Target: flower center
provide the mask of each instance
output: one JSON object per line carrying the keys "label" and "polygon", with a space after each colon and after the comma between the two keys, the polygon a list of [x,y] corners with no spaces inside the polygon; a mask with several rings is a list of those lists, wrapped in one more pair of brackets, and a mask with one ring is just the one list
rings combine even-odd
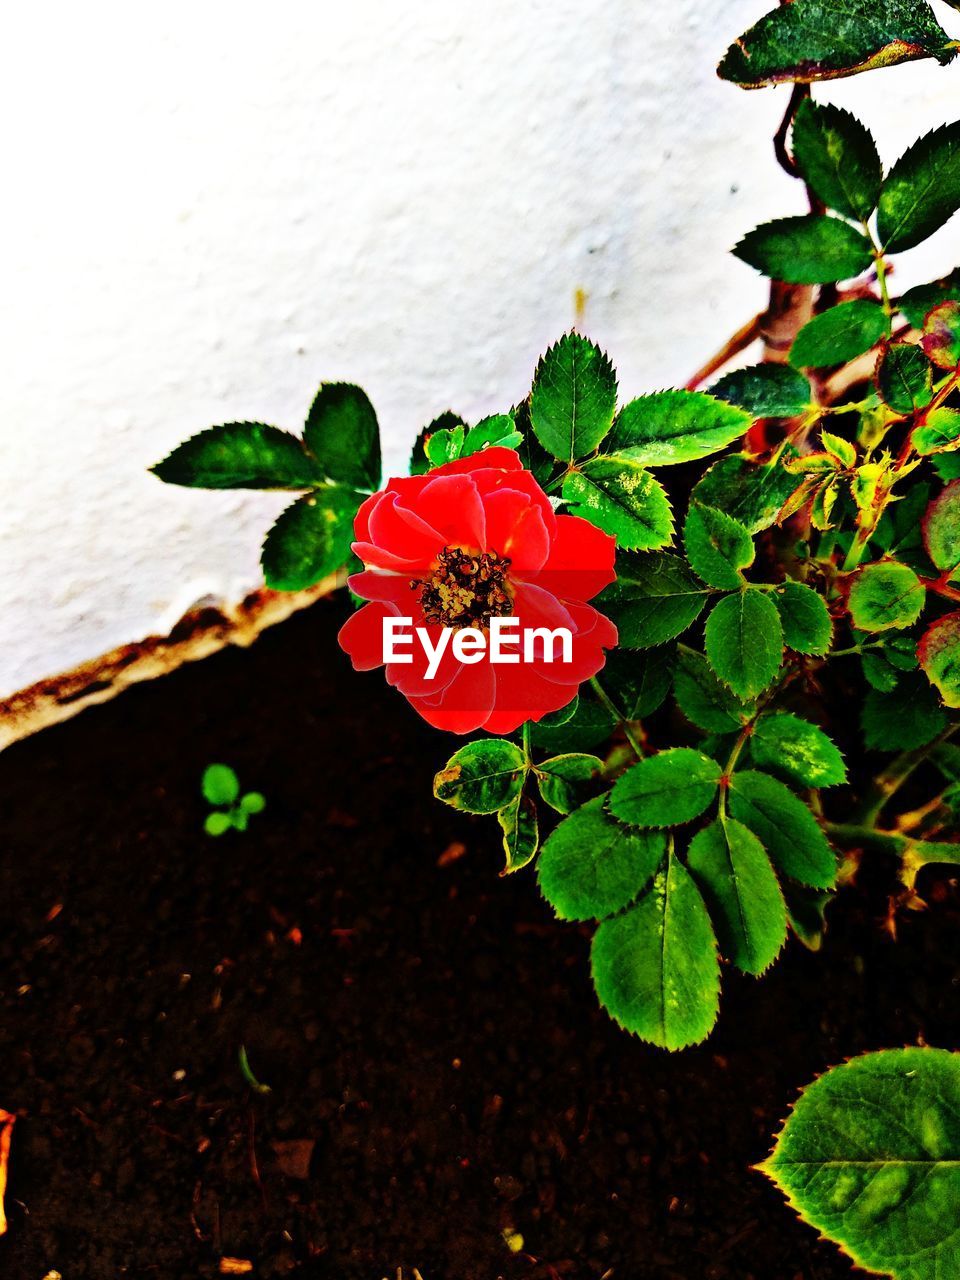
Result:
{"label": "flower center", "polygon": [[426,622],[457,628],[472,627],[482,629],[488,626],[492,617],[509,615],[512,601],[506,582],[510,560],[499,556],[494,552],[470,553],[457,547],[445,546],[438,555],[436,568],[430,576],[410,581],[411,588],[420,590],[420,602]]}

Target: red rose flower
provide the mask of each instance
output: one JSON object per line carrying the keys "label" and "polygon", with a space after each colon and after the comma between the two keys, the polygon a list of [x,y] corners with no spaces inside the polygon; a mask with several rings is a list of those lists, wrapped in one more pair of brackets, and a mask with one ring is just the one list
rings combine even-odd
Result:
{"label": "red rose flower", "polygon": [[[513,450],[494,446],[470,457],[445,464],[422,476],[396,479],[364,502],[356,515],[354,550],[365,568],[348,579],[352,592],[369,601],[342,627],[338,639],[358,671],[386,665],[386,677],[432,725],[460,734],[480,729],[499,734],[510,733],[527,720],[536,721],[569,703],[580,685],[604,666],[604,650],[617,644],[616,626],[586,602],[614,579],[615,540],[580,517],[556,515],[547,496]],[[509,665],[490,661],[488,653],[468,664],[455,657],[449,642],[431,679],[425,649],[411,640],[404,651],[413,661],[384,663],[384,617],[411,618],[436,647],[445,628],[472,628],[488,634],[491,618],[517,617],[520,628],[567,628],[571,634],[570,652],[550,662],[540,646],[531,660]]]}

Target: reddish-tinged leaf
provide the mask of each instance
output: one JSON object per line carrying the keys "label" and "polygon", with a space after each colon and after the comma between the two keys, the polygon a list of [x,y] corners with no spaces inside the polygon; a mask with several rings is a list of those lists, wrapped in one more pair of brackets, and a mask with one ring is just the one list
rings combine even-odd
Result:
{"label": "reddish-tinged leaf", "polygon": [[929,505],[922,522],[923,541],[928,554],[936,567],[945,572],[953,569],[960,561],[960,478],[948,484]]}
{"label": "reddish-tinged leaf", "polygon": [[922,342],[923,349],[928,358],[941,369],[952,370],[960,366],[960,303],[953,301],[947,301],[934,308],[925,319]]}
{"label": "reddish-tinged leaf", "polygon": [[960,707],[960,612],[954,612],[939,619],[929,627],[921,639],[918,649],[918,657],[922,668],[932,683],[939,691],[945,704],[952,708]]}
{"label": "reddish-tinged leaf", "polygon": [[918,58],[933,57],[945,65],[956,52],[925,0],[795,0],[772,10],[739,38],[728,51],[718,69],[721,77],[749,89],[789,81],[806,83],[851,75],[858,72]]}

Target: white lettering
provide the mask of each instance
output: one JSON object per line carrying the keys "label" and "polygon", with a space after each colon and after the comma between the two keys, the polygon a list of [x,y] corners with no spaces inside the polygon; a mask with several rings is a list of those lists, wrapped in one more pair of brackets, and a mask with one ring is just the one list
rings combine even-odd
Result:
{"label": "white lettering", "polygon": [[[517,617],[493,617],[487,632],[475,627],[460,628],[442,627],[435,643],[428,628],[414,625],[412,618],[384,615],[382,622],[383,659],[385,663],[408,665],[414,663],[413,646],[418,641],[427,660],[425,679],[435,679],[445,653],[449,647],[453,656],[460,664],[471,665],[481,662],[486,654],[491,663],[506,665],[561,662],[568,663],[572,661],[572,634],[570,629],[561,627],[552,630],[545,627],[522,628]],[[557,658],[558,641],[560,654]]]}
{"label": "white lettering", "polygon": [[[568,663],[572,661],[572,635],[570,629],[561,627],[552,631],[544,627],[542,628],[528,628],[523,635],[524,646],[523,650],[524,662],[529,663],[539,660],[551,663],[557,660],[555,656],[555,642],[559,638],[561,647],[561,662]],[[543,643],[543,652],[540,656],[536,650],[536,642],[539,638]]]}
{"label": "white lettering", "polygon": [[445,627],[441,630],[437,644],[434,646],[430,638],[429,631],[422,627],[416,627],[416,633],[428,658],[428,664],[426,674],[426,679],[431,680],[435,677],[443,655],[450,641],[451,633],[451,628]]}
{"label": "white lettering", "polygon": [[406,617],[384,616],[383,621],[383,654],[385,663],[413,664],[413,653],[403,654],[397,652],[397,646],[401,644],[413,646],[413,634],[401,634],[401,628],[412,628],[412,618]]}
{"label": "white lettering", "polygon": [[[497,617],[491,618],[490,627],[490,662],[501,664],[520,664],[520,653],[506,650],[504,646],[515,646],[519,649],[520,640],[519,631],[519,619],[515,617]],[[513,630],[517,634],[510,634]]]}
{"label": "white lettering", "polygon": [[486,648],[486,639],[482,631],[474,628],[464,628],[457,631],[453,637],[452,648],[453,655],[463,664],[471,665],[481,662]]}

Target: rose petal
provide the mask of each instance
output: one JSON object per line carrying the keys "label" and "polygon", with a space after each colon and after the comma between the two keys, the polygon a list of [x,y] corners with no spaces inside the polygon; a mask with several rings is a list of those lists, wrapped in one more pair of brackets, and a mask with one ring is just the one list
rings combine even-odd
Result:
{"label": "rose petal", "polygon": [[446,542],[443,535],[420,514],[403,505],[399,496],[395,494],[385,494],[382,501],[370,512],[368,524],[368,541],[404,560],[424,566],[430,565]]}
{"label": "rose petal", "polygon": [[615,580],[615,539],[580,517],[561,515],[556,518],[556,535],[537,581],[561,599],[587,600]]}
{"label": "rose petal", "polygon": [[411,698],[411,703],[424,719],[437,728],[460,734],[472,732],[481,727],[488,718],[495,700],[496,682],[492,665],[486,660],[478,664],[460,666],[457,675],[438,698]]}
{"label": "rose petal", "polygon": [[[428,679],[427,674],[429,659],[420,637],[414,635],[412,648],[402,650],[411,653],[414,662],[407,664],[391,663],[387,665],[387,680],[407,697],[440,697],[461,669],[461,664],[453,654],[453,635],[451,634],[433,677]],[[435,623],[425,627],[431,645],[436,646],[443,628]]]}
{"label": "rose petal", "polygon": [[544,563],[550,551],[550,539],[540,510],[530,502],[529,496],[515,489],[500,489],[486,497],[484,503],[486,514],[486,549],[509,559],[511,573],[521,573],[539,569]]}
{"label": "rose petal", "polygon": [[511,666],[497,665],[495,669],[497,678],[495,706],[482,728],[489,732],[499,734],[511,733],[528,720],[536,722],[570,702],[576,692],[576,685],[565,686],[544,679],[539,669],[523,665]]}
{"label": "rose petal", "polygon": [[483,450],[479,453],[445,463],[429,472],[429,477],[475,472],[481,469],[491,470],[523,471],[523,463],[516,451],[502,446],[493,446]]}
{"label": "rose petal", "polygon": [[397,609],[381,602],[375,602],[362,607],[349,618],[338,633],[338,642],[350,658],[355,670],[362,671],[371,670],[383,665],[383,619],[387,616],[397,616]]}
{"label": "rose petal", "polygon": [[486,524],[484,508],[472,476],[459,474],[432,478],[417,497],[417,511],[443,534],[444,544],[470,550],[481,550],[486,544]]}
{"label": "rose petal", "polygon": [[350,590],[356,595],[366,600],[388,602],[397,605],[402,615],[418,617],[420,612],[419,600],[416,590],[410,588],[410,574],[398,571],[380,570],[366,570],[349,576],[347,581]]}

